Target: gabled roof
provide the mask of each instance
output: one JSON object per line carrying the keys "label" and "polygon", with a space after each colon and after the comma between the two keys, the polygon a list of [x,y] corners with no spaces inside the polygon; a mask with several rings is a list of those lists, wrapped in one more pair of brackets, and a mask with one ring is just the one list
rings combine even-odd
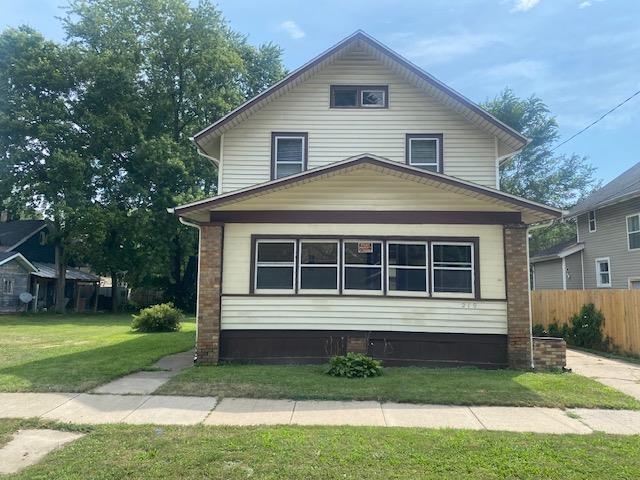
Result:
{"label": "gabled roof", "polygon": [[15,220],[17,221],[3,222],[0,223],[0,251],[11,251],[35,234],[47,226],[46,222],[43,220]]}
{"label": "gabled roof", "polygon": [[570,210],[568,216],[572,217],[586,212],[592,210],[640,196],[640,163],[638,163],[604,186],[582,200],[574,207]]}
{"label": "gabled roof", "polygon": [[518,132],[499,120],[470,100],[359,29],[354,33],[301,67],[293,71],[283,79],[243,104],[211,125],[194,135],[193,140],[203,150],[207,151],[203,146],[207,139],[216,138],[274,99],[280,96],[301,83],[322,68],[355,46],[362,46],[382,61],[399,68],[416,84],[429,94],[442,101],[460,113],[473,123],[490,131],[511,148],[513,153],[525,146],[529,140]]}
{"label": "gabled roof", "polygon": [[34,265],[27,260],[21,253],[17,252],[0,252],[0,266],[10,262],[16,260],[21,263],[24,267],[32,272],[36,271],[38,269]]}
{"label": "gabled roof", "polygon": [[176,207],[168,211],[186,218],[190,212],[209,211],[219,206],[262,195],[285,188],[290,188],[296,185],[352,170],[357,167],[368,166],[383,170],[388,174],[400,176],[425,183],[435,185],[448,190],[488,200],[501,205],[511,207],[515,211],[525,212],[529,217],[529,224],[561,217],[561,210],[518,197],[504,192],[446,175],[429,171],[370,154],[362,154],[345,160],[301,172],[296,174],[202,200]]}
{"label": "gabled roof", "polygon": [[536,252],[531,255],[530,261],[533,263],[558,259],[561,259],[578,252],[584,250],[584,244],[571,239],[554,245],[545,249]]}
{"label": "gabled roof", "polygon": [[[100,277],[90,273],[74,268],[67,268],[65,276],[67,280],[75,280],[89,282],[100,282]],[[35,276],[50,279],[54,279],[58,278],[55,264],[36,262],[33,264],[37,267],[37,271],[32,274]]]}

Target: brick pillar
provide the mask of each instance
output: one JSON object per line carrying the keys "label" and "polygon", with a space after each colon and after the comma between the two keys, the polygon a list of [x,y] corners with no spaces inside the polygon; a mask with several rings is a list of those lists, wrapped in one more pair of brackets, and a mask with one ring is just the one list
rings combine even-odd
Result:
{"label": "brick pillar", "polygon": [[523,223],[504,226],[504,242],[506,270],[507,321],[508,343],[508,362],[510,368],[519,369],[530,369],[532,364],[530,303],[529,290],[528,252],[527,227]]}
{"label": "brick pillar", "polygon": [[199,250],[198,287],[197,308],[197,328],[196,347],[197,363],[202,364],[217,364],[219,357],[220,318],[220,303],[222,276],[222,261],[223,225],[202,225],[200,229]]}

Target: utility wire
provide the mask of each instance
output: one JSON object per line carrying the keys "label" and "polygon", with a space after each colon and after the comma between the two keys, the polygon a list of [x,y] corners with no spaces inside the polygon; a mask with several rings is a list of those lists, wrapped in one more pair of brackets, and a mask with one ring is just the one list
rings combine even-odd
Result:
{"label": "utility wire", "polygon": [[552,152],[561,146],[567,143],[590,128],[597,124],[607,116],[616,110],[635,97],[640,94],[640,89],[633,94],[629,97],[611,109],[602,115],[596,120],[590,124],[567,139],[557,145],[550,150]]}

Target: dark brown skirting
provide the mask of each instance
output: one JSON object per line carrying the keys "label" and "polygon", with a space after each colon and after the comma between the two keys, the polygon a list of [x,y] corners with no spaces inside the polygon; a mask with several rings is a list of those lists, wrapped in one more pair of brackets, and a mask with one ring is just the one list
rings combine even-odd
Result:
{"label": "dark brown skirting", "polygon": [[220,361],[271,364],[316,364],[326,362],[331,356],[346,354],[348,341],[352,344],[360,343],[354,339],[366,339],[367,354],[383,361],[384,365],[391,366],[416,365],[423,366],[475,366],[485,368],[499,368],[507,365],[507,336],[494,334],[466,334],[444,333],[343,331],[308,330],[223,330],[220,335]]}

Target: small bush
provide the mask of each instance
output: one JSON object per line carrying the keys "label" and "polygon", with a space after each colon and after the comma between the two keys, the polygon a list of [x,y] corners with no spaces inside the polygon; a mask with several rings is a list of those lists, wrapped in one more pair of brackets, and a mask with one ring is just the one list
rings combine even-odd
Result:
{"label": "small bush", "polygon": [[379,361],[360,353],[349,352],[344,356],[335,356],[331,358],[329,368],[326,372],[330,375],[338,377],[357,378],[364,378],[382,375],[382,363]]}
{"label": "small bush", "polygon": [[581,347],[588,348],[602,349],[604,344],[604,339],[602,331],[602,326],[604,322],[604,316],[601,311],[596,309],[593,303],[583,305],[580,312],[571,318],[570,336],[566,339],[570,344]]}
{"label": "small bush", "polygon": [[174,307],[172,303],[159,304],[140,310],[139,315],[133,315],[131,328],[137,332],[172,332],[179,331],[181,327],[181,322],[185,319],[182,311]]}

